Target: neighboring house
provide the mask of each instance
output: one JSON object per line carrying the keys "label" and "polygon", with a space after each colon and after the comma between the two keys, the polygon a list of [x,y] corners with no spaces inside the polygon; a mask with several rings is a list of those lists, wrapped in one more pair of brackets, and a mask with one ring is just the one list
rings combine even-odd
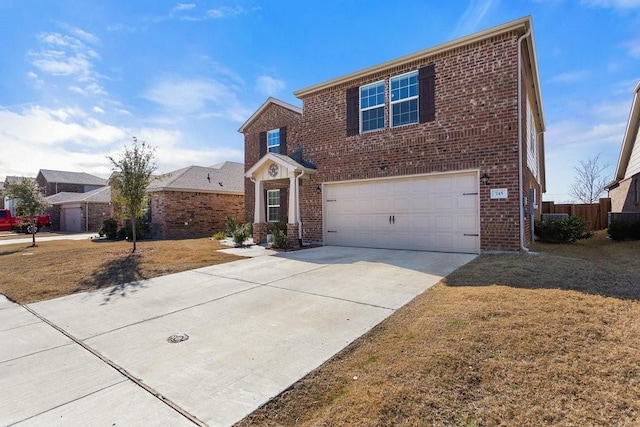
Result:
{"label": "neighboring house", "polygon": [[85,193],[107,185],[107,180],[93,175],[82,172],[75,172],[51,170],[41,169],[37,175],[36,179],[45,196],[48,196],[62,192]]}
{"label": "neighboring house", "polygon": [[101,227],[105,219],[109,217],[111,209],[111,188],[108,186],[104,186],[84,193],[62,192],[46,197],[47,200],[52,206],[49,210],[51,217],[52,224],[58,224],[57,230],[68,232],[97,232]]}
{"label": "neighboring house", "polygon": [[612,212],[640,212],[640,134],[639,130],[640,126],[640,80],[633,90],[634,96],[628,121],[625,132],[614,178],[615,179],[604,187],[608,190],[611,200],[611,208]]}
{"label": "neighboring house", "polygon": [[532,241],[532,219],[539,217],[540,194],[545,191],[544,122],[531,19],[527,17],[294,92],[302,101],[302,109],[270,97],[239,129],[245,140],[245,169],[246,219],[254,221],[254,241],[264,242],[271,222],[287,221],[287,233],[293,243],[312,242],[334,245],[478,253],[484,250],[519,250]]}
{"label": "neighboring house", "polygon": [[154,179],[147,189],[150,196],[150,215],[152,236],[160,238],[179,238],[212,236],[216,231],[225,231],[225,216],[234,214],[240,222],[244,222],[244,164],[228,161],[208,167],[191,166],[168,173]]}

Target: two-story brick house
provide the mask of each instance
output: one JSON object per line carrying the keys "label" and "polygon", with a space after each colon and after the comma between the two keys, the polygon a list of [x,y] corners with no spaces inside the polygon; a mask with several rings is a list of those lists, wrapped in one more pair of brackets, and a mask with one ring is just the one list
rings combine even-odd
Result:
{"label": "two-story brick house", "polygon": [[640,212],[640,80],[636,85],[633,91],[634,96],[629,116],[613,181],[607,184],[606,188],[608,191],[612,206],[612,212]]}
{"label": "two-story brick house", "polygon": [[518,250],[531,241],[531,229],[545,185],[542,103],[530,16],[459,39],[294,92],[303,102],[303,110],[270,97],[240,128],[245,137],[246,219],[254,221],[254,240],[264,242],[270,222],[286,220],[289,238],[295,243],[312,242],[334,245],[479,253],[483,250]]}

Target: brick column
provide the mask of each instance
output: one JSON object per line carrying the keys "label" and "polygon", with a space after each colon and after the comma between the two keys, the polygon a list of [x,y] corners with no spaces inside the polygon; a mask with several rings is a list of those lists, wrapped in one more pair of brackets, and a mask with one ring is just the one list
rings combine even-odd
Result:
{"label": "brick column", "polygon": [[298,224],[294,224],[288,223],[287,226],[287,236],[289,240],[289,242],[292,248],[299,248],[300,246],[299,241],[298,228]]}
{"label": "brick column", "polygon": [[267,241],[267,236],[268,232],[269,224],[265,223],[253,223],[253,240],[255,244],[266,243]]}

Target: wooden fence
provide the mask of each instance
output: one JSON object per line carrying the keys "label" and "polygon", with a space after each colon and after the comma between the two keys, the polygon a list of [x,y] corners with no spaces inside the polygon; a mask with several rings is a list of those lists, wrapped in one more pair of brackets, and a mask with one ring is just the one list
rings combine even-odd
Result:
{"label": "wooden fence", "polygon": [[579,217],[588,222],[590,230],[594,231],[607,228],[608,214],[611,210],[611,198],[600,198],[599,203],[589,204],[556,204],[553,202],[542,202],[542,214],[552,213],[561,213]]}

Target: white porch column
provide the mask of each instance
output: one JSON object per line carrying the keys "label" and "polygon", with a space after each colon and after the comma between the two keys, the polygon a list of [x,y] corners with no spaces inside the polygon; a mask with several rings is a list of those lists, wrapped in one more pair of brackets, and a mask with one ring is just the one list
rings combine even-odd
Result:
{"label": "white porch column", "polygon": [[295,171],[290,171],[289,174],[290,185],[289,188],[288,219],[288,223],[293,224],[298,224],[298,215],[297,217],[298,209],[297,210],[298,202],[298,194],[297,181]]}
{"label": "white porch column", "polygon": [[254,186],[255,192],[254,215],[254,223],[265,223],[265,209],[264,205],[263,184],[262,180],[256,180]]}

